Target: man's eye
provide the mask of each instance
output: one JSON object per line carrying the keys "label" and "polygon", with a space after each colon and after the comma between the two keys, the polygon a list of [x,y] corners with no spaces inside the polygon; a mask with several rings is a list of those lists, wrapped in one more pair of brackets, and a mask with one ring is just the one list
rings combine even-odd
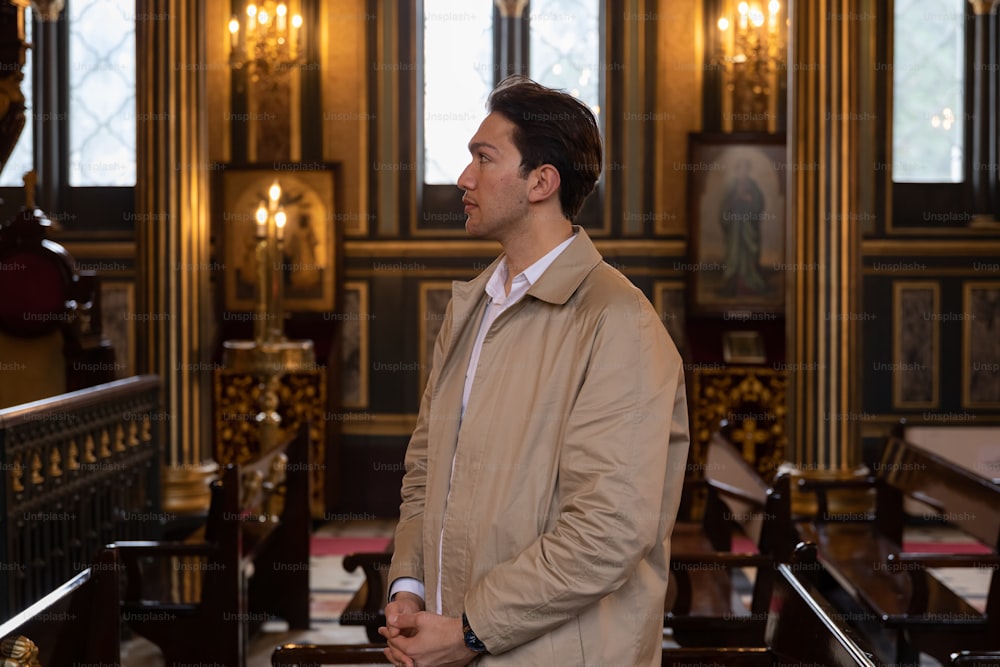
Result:
{"label": "man's eye", "polygon": [[484,154],[480,153],[478,156],[480,163],[488,162],[489,158]]}

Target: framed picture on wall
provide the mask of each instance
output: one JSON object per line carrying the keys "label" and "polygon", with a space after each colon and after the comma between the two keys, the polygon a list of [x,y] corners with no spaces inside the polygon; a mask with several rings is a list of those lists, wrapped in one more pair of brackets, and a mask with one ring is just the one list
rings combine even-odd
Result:
{"label": "framed picture on wall", "polygon": [[338,231],[335,227],[335,165],[322,165],[319,169],[288,171],[262,167],[228,167],[219,170],[214,197],[216,203],[216,219],[222,221],[222,255],[225,266],[224,306],[227,311],[250,311],[254,309],[259,277],[255,250],[257,242],[255,213],[260,204],[268,200],[268,190],[274,182],[281,186],[281,197],[278,203],[287,217],[281,244],[281,260],[275,264],[275,270],[281,271],[284,291],[284,308],[286,312],[317,312],[333,310],[335,305],[336,251]]}
{"label": "framed picture on wall", "polygon": [[787,266],[785,262],[786,180],[787,169],[784,136],[764,134],[717,134],[697,133],[689,135],[688,186],[689,223],[689,260],[687,268],[691,311],[700,315],[720,315],[736,312],[783,313]]}

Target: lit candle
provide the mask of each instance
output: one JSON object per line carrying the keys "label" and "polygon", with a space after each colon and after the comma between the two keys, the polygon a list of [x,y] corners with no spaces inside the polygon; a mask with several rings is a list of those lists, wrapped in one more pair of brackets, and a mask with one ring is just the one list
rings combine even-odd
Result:
{"label": "lit candle", "polygon": [[292,16],[292,28],[290,38],[290,53],[292,58],[297,58],[298,44],[299,30],[304,22],[301,16],[297,14]]}
{"label": "lit candle", "polygon": [[269,208],[274,211],[281,196],[281,188],[277,180],[274,180],[271,185],[268,192],[269,197],[271,204]]}
{"label": "lit candle", "polygon": [[280,3],[276,8],[277,26],[279,33],[284,33],[286,29],[286,23],[287,7],[284,3]]}
{"label": "lit candle", "polygon": [[256,235],[257,239],[264,239],[267,235],[268,210],[263,201],[262,200],[256,211],[255,220],[256,218]]}
{"label": "lit candle", "polygon": [[275,215],[276,234],[276,238],[279,242],[283,240],[283,232],[287,219],[283,208],[279,208]]}
{"label": "lit candle", "polygon": [[228,26],[230,38],[231,51],[235,52],[237,50],[239,41],[239,30],[240,26],[237,18],[234,14],[230,20]]}
{"label": "lit candle", "polygon": [[248,18],[247,25],[247,34],[249,35],[253,33],[255,28],[257,15],[257,8],[255,4],[251,4],[247,6],[246,13]]}

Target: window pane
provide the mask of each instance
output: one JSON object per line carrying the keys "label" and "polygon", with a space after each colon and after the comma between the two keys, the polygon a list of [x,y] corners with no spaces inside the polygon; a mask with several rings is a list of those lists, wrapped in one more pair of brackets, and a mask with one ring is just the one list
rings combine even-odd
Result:
{"label": "window pane", "polygon": [[565,90],[586,103],[597,114],[600,110],[599,88],[601,67],[600,58],[599,0],[532,0],[530,7],[529,71],[531,78],[547,86]]}
{"label": "window pane", "polygon": [[[20,86],[25,98],[25,109],[26,122],[18,141],[7,162],[0,173],[0,187],[22,187],[24,174],[33,169],[33,126],[34,120],[32,90],[32,50],[28,49],[25,56],[25,64],[22,69],[23,79]],[[28,8],[25,12],[25,24],[26,41],[31,44],[32,34],[32,12]]]}
{"label": "window pane", "polygon": [[69,181],[71,186],[134,186],[136,179],[135,149],[136,125],[135,86],[135,0],[75,0],[67,4],[70,33],[69,54],[70,69],[69,76]]}
{"label": "window pane", "polygon": [[893,105],[893,181],[898,182],[962,182],[963,168],[965,34],[964,29],[966,0],[894,0]]}
{"label": "window pane", "polygon": [[485,101],[493,85],[492,38],[492,17],[493,3],[489,0],[424,0],[424,181],[428,184],[454,184],[469,161],[467,146],[469,140],[475,133],[485,113]]}

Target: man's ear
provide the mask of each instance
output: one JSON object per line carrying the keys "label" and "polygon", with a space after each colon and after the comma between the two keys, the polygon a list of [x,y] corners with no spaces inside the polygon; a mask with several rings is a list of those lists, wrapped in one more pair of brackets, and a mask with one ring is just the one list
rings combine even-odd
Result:
{"label": "man's ear", "polygon": [[532,171],[529,177],[531,180],[531,185],[528,197],[529,202],[534,203],[543,201],[554,195],[558,196],[558,192],[561,182],[561,178],[557,169],[552,164],[543,164]]}

